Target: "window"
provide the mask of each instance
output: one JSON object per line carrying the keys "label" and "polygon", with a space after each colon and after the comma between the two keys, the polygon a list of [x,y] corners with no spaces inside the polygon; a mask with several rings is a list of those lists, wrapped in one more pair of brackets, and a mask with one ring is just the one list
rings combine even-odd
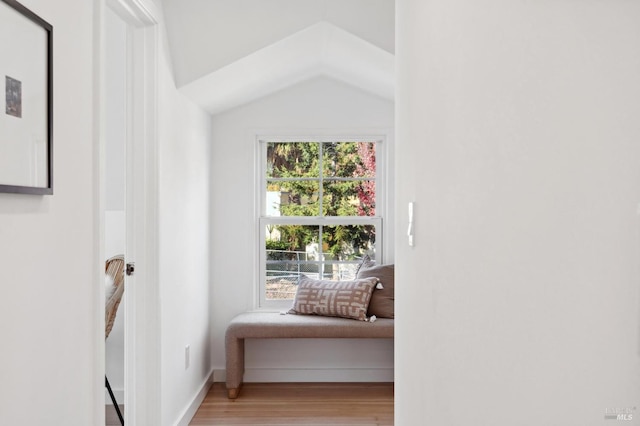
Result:
{"label": "window", "polygon": [[382,218],[378,210],[381,201],[380,178],[380,140],[294,141],[273,139],[260,141],[261,156],[261,197],[259,221],[260,247],[260,307],[289,306],[295,294],[298,280],[302,276],[335,280],[353,279],[358,265],[364,255],[368,255],[373,259],[381,257]]}

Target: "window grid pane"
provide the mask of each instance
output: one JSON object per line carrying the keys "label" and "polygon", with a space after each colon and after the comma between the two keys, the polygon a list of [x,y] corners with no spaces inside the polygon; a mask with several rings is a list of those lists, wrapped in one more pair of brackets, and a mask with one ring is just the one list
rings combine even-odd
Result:
{"label": "window grid pane", "polygon": [[375,181],[376,169],[376,142],[268,142],[266,150],[266,177],[265,210],[263,214],[268,216],[375,216],[376,186]]}
{"label": "window grid pane", "polygon": [[[355,271],[365,253],[375,260],[375,242],[376,228],[375,224],[355,225],[291,225],[270,223],[265,226],[265,255],[264,282],[265,300],[288,300],[294,297],[298,280],[303,277],[332,280],[347,280],[355,278]],[[348,245],[343,241],[349,241]]]}
{"label": "window grid pane", "polygon": [[323,216],[375,216],[376,184],[375,180],[324,180],[322,189],[323,205]]}
{"label": "window grid pane", "polygon": [[293,180],[281,181],[267,180],[266,185],[266,210],[265,214],[268,216],[318,216],[320,212],[319,189],[319,181],[317,180]]}
{"label": "window grid pane", "polygon": [[356,258],[354,261],[346,262],[307,262],[303,261],[297,262],[289,262],[267,261],[265,281],[265,292],[266,300],[289,300],[294,298],[298,282],[302,278],[306,278],[343,281],[355,279],[356,271],[361,260]]}
{"label": "window grid pane", "polygon": [[352,178],[357,177],[374,178],[376,173],[376,142],[324,142],[322,145],[322,152],[323,164],[322,170],[324,178],[337,177],[343,177]]}
{"label": "window grid pane", "polygon": [[264,211],[261,220],[265,244],[262,254],[261,300],[273,302],[291,300],[295,296],[298,280],[302,277],[333,280],[349,280],[355,278],[355,272],[364,254],[376,259],[376,232],[381,224],[381,218],[375,217],[376,179],[376,142],[324,142],[267,142],[263,153]]}
{"label": "window grid pane", "polygon": [[319,143],[315,142],[268,142],[266,153],[266,177],[271,178],[294,177],[292,178],[309,177],[319,177]]}

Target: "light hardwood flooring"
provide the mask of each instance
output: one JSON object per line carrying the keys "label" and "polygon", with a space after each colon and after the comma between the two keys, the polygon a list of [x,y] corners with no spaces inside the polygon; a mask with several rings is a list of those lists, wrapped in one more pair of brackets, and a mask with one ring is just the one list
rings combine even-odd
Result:
{"label": "light hardwood flooring", "polygon": [[311,426],[329,425],[338,426],[393,426],[393,417],[394,392],[392,383],[271,383],[267,384],[247,383],[243,385],[239,397],[235,400],[228,400],[224,383],[215,383],[189,425],[244,426],[265,426],[288,425]]}
{"label": "light hardwood flooring", "polygon": [[[121,424],[113,405],[105,405],[105,426],[121,426]],[[124,417],[124,405],[119,405],[122,414]]]}

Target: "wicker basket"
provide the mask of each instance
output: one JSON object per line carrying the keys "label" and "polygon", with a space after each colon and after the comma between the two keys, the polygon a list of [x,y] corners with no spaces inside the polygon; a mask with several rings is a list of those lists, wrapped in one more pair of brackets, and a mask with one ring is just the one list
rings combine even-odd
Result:
{"label": "wicker basket", "polygon": [[112,278],[115,290],[109,299],[105,302],[105,340],[109,335],[114,323],[118,307],[121,301],[124,291],[124,255],[116,255],[105,262],[105,274]]}

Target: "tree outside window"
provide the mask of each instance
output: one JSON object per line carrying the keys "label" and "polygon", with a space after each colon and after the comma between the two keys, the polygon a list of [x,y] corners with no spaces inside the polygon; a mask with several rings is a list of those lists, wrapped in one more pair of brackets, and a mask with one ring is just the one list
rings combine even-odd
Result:
{"label": "tree outside window", "polygon": [[284,299],[293,297],[297,280],[301,275],[327,279],[351,279],[361,258],[366,254],[375,258],[376,246],[376,232],[382,222],[376,215],[376,152],[377,142],[361,141],[309,142],[290,142],[268,141],[264,150],[264,211],[260,217],[264,230],[265,263],[264,267],[266,299]]}

